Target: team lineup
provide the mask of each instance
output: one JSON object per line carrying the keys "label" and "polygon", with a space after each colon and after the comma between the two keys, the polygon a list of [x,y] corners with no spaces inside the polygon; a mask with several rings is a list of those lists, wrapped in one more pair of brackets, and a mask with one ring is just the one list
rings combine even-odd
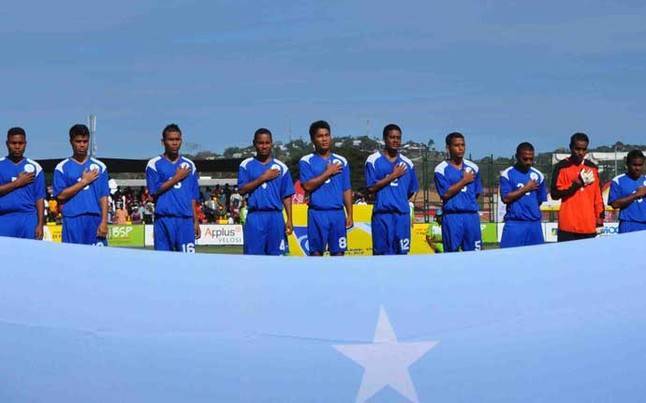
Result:
{"label": "team lineup", "polygon": [[[502,248],[540,244],[544,242],[541,226],[541,204],[550,198],[561,201],[557,234],[559,242],[595,237],[604,220],[604,207],[598,169],[586,156],[590,140],[585,133],[574,133],[569,140],[570,156],[556,165],[549,186],[544,174],[533,167],[535,151],[531,143],[521,142],[516,149],[516,163],[500,173],[500,198],[506,205],[505,223],[500,244]],[[299,181],[308,196],[307,235],[310,256],[342,256],[348,249],[348,230],[354,226],[350,167],[346,158],[334,152],[330,125],[323,120],[310,124],[309,133],[315,151],[299,159]],[[288,248],[287,237],[293,232],[292,199],[295,188],[287,165],[272,156],[273,137],[270,130],[261,127],[252,135],[256,155],[241,162],[238,172],[238,191],[247,199],[248,213],[244,226],[244,253],[255,255],[285,255]],[[199,175],[193,161],[181,155],[182,131],[176,124],[170,124],[162,130],[163,154],[149,160],[145,172],[147,189],[154,199],[154,249],[192,253],[201,234],[196,212],[199,201]],[[107,166],[89,155],[90,129],[78,123],[69,129],[72,156],[61,161],[54,170],[52,182],[54,196],[62,207],[62,242],[107,247],[109,190]],[[408,254],[411,246],[411,199],[420,188],[413,162],[399,152],[402,141],[402,129],[395,123],[383,128],[383,148],[368,157],[364,166],[365,186],[374,199],[371,222],[373,255]],[[482,248],[478,199],[483,191],[479,167],[464,157],[466,149],[465,136],[457,131],[446,135],[445,144],[448,158],[434,168],[434,183],[442,202],[436,222],[429,226],[427,241],[436,252],[474,251]],[[7,132],[6,143],[8,155],[0,160],[0,236],[42,240],[44,223],[45,174],[37,161],[25,157],[27,134],[22,128],[14,127]],[[613,178],[607,205],[619,210],[619,233],[646,230],[646,177],[643,172],[644,153],[633,149],[626,158],[626,173]]]}

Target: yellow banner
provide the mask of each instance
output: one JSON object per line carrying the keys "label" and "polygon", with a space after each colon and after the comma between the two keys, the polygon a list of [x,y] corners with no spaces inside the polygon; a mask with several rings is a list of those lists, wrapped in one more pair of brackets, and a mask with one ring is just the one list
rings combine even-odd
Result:
{"label": "yellow banner", "polygon": [[[348,230],[348,248],[345,256],[367,256],[372,255],[371,220],[372,210],[372,205],[353,205],[353,211],[354,227]],[[303,204],[293,205],[293,216],[294,232],[289,238],[289,250],[291,256],[306,256],[307,244],[307,205]],[[434,253],[428,245],[425,237],[428,224],[413,224],[411,234],[411,254],[423,254]]]}

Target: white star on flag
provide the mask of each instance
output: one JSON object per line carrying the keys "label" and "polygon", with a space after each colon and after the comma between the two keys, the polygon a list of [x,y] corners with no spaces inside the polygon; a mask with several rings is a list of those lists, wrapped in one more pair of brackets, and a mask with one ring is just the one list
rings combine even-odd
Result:
{"label": "white star on flag", "polygon": [[364,402],[385,387],[389,386],[414,403],[419,402],[416,390],[410,376],[408,368],[439,343],[438,341],[407,342],[398,342],[394,331],[384,308],[381,306],[377,325],[372,343],[366,344],[333,345],[335,349],[364,368],[364,373],[357,397],[356,402]]}

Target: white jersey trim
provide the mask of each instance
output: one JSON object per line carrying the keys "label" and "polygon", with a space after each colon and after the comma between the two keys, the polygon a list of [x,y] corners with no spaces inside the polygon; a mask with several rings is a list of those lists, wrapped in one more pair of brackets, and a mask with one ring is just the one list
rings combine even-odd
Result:
{"label": "white jersey trim", "polygon": [[106,172],[107,168],[107,166],[102,162],[94,158],[90,158],[90,162],[91,161],[95,163],[101,167],[102,172]]}
{"label": "white jersey trim", "polygon": [[540,180],[539,183],[543,183],[545,179],[544,174],[537,169],[531,166],[530,171],[534,172],[538,175]]}
{"label": "white jersey trim", "polygon": [[60,171],[58,172],[64,173],[64,166],[69,160],[69,158],[66,158],[57,164],[55,170]]}
{"label": "white jersey trim", "polygon": [[348,162],[346,158],[338,154],[332,153],[332,157],[341,160],[344,166],[347,166],[348,164]]}
{"label": "white jersey trim", "polygon": [[445,170],[448,165],[448,162],[446,161],[442,161],[442,162],[438,164],[435,168],[434,172],[437,173],[438,173],[444,176],[445,174]]}
{"label": "white jersey trim", "polygon": [[244,169],[247,169],[247,165],[252,161],[255,159],[252,157],[248,157],[250,158],[247,158],[240,163],[240,167]]}
{"label": "white jersey trim", "polygon": [[273,162],[277,163],[283,170],[283,174],[280,176],[283,176],[287,174],[288,172],[288,168],[286,164],[285,164],[281,161],[277,159],[273,159],[272,163]]}
{"label": "white jersey trim", "polygon": [[160,155],[149,160],[147,164],[147,169],[149,168],[156,172],[157,172],[156,163],[162,158]]}
{"label": "white jersey trim", "polygon": [[305,155],[299,160],[305,162],[309,164],[310,164],[311,157],[312,159],[314,155],[315,154],[312,153]]}
{"label": "white jersey trim", "polygon": [[401,154],[399,154],[401,159],[408,165],[410,169],[414,169],[414,163],[407,157]]}
{"label": "white jersey trim", "polygon": [[505,179],[509,180],[509,172],[515,167],[511,166],[507,168],[500,172],[500,176],[505,178]]}
{"label": "white jersey trim", "polygon": [[372,166],[374,167],[377,160],[382,156],[381,152],[379,152],[377,151],[369,156],[366,161],[366,165],[370,164],[374,165]]}
{"label": "white jersey trim", "polygon": [[616,183],[618,185],[620,184],[619,181],[622,177],[626,176],[625,172],[624,174],[621,174],[613,178],[612,181]]}
{"label": "white jersey trim", "polygon": [[478,165],[471,161],[466,159],[463,160],[464,165],[466,165],[473,169],[475,173],[477,173],[479,172],[479,168]]}
{"label": "white jersey trim", "polygon": [[28,158],[26,158],[26,161],[31,164],[34,165],[36,169],[35,176],[37,176],[42,172],[42,168],[40,164],[33,160]]}

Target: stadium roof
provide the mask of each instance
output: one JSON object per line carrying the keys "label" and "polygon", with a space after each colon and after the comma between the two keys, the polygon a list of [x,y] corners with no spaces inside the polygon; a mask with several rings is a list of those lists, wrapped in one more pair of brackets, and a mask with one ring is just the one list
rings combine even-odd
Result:
{"label": "stadium roof", "polygon": [[[142,160],[132,159],[105,158],[97,158],[106,164],[110,173],[144,173],[149,159]],[[232,159],[193,160],[195,163],[198,171],[203,172],[237,172],[241,159]],[[44,159],[37,162],[42,166],[44,171],[49,173],[53,172],[56,166],[62,159]]]}

